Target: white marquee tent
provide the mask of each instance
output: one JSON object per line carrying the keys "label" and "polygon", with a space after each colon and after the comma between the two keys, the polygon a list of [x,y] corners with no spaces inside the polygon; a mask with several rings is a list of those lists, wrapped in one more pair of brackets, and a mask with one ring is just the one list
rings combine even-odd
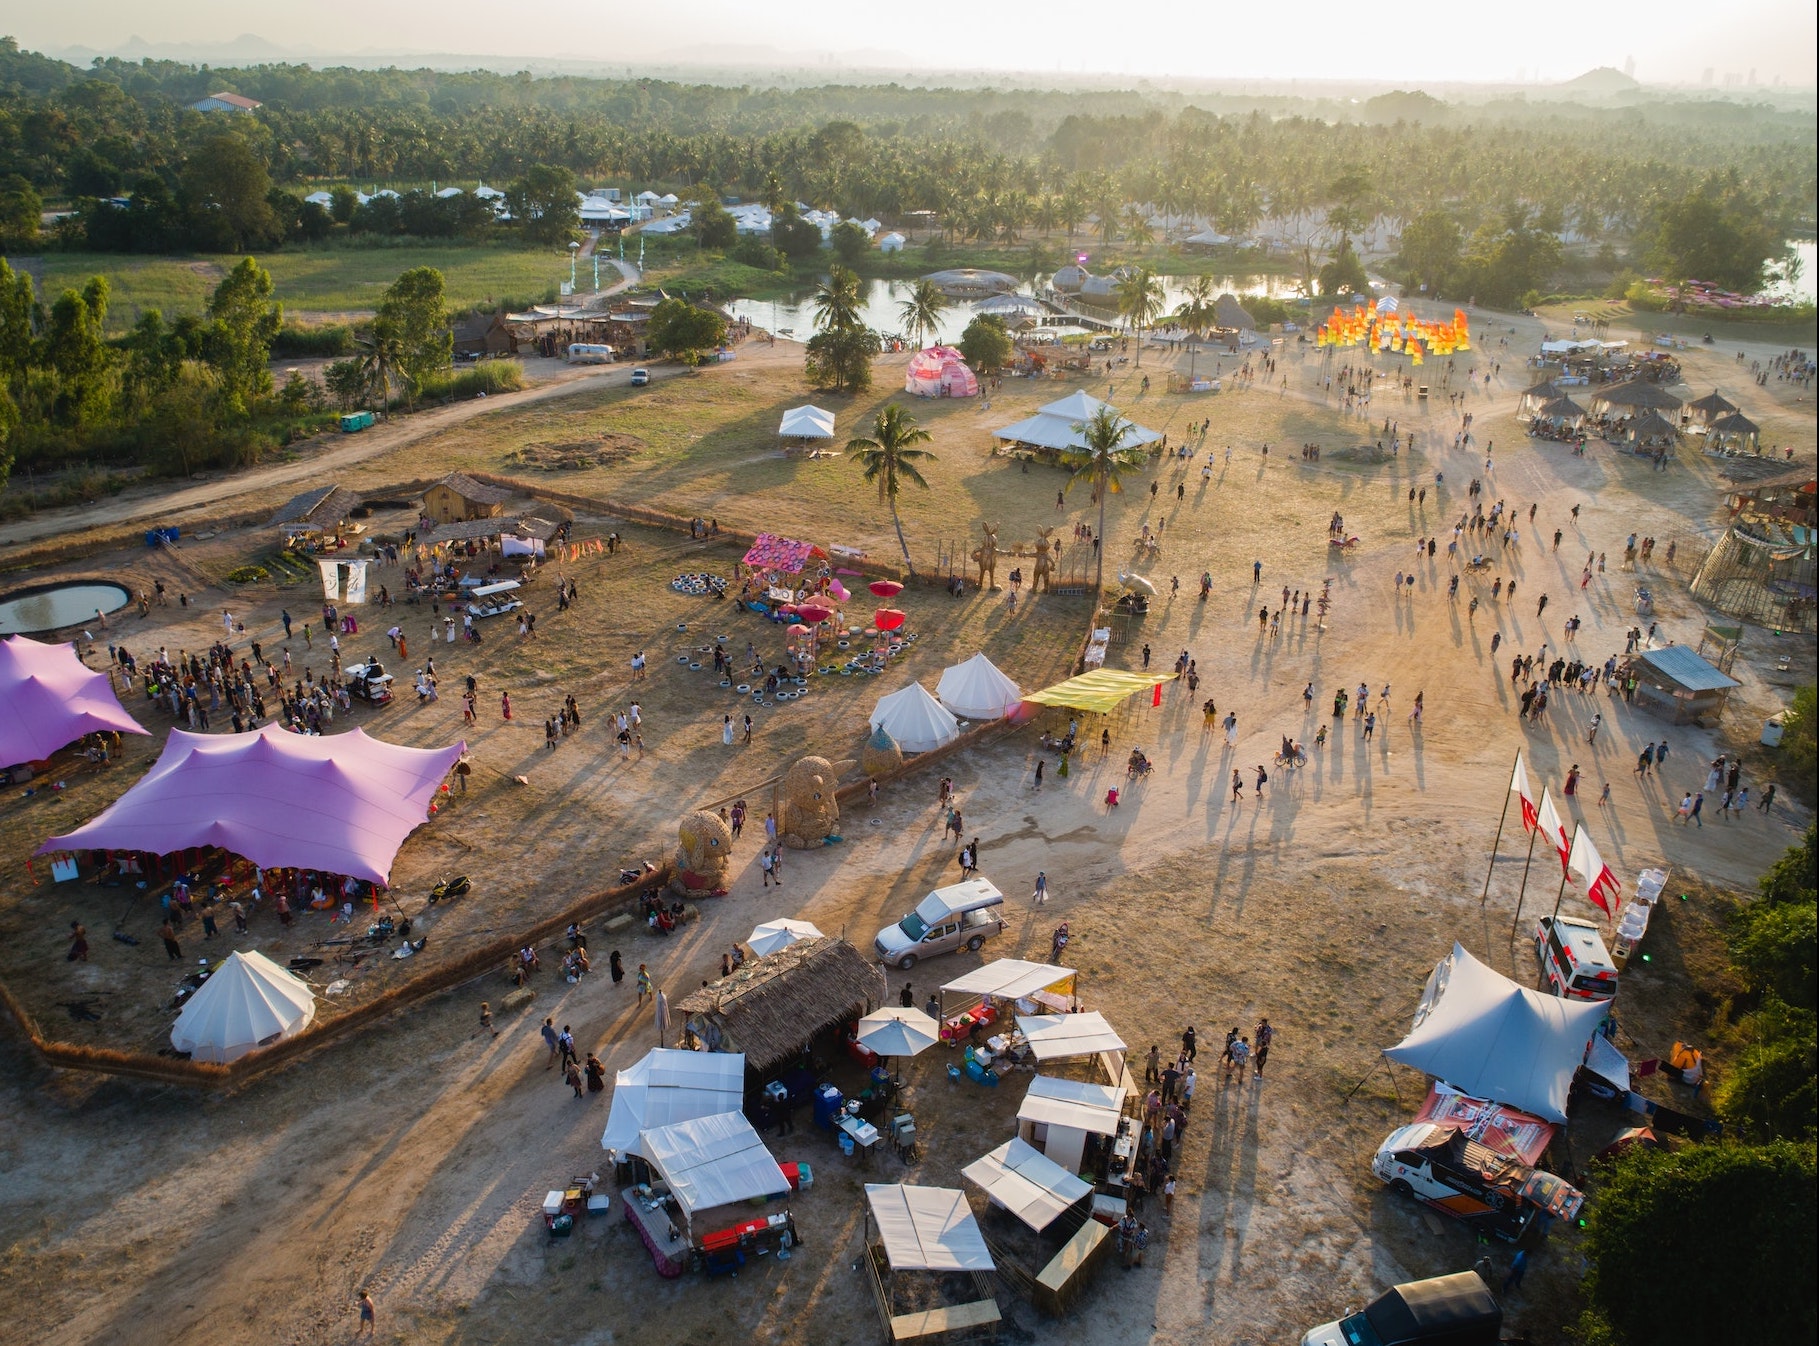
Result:
{"label": "white marquee tent", "polygon": [[1019,686],[1004,674],[981,652],[961,663],[945,669],[937,683],[937,695],[943,705],[958,717],[969,720],[984,721],[1002,718],[1018,706],[1022,698]]}
{"label": "white marquee tent", "polygon": [[743,1095],[744,1053],[718,1053],[656,1048],[628,1069],[616,1073],[607,1125],[601,1141],[603,1149],[648,1158],[640,1147],[640,1135],[646,1130],[740,1110]]}
{"label": "white marquee tent", "polygon": [[1056,965],[1036,963],[1018,959],[996,959],[940,987],[943,994],[966,995],[1014,1000],[1028,999],[1047,1004],[1064,1012],[1070,1008],[1076,970]]}
{"label": "white marquee tent", "polygon": [[982,1188],[993,1203],[1007,1210],[1036,1232],[1041,1232],[1091,1191],[1093,1186],[1053,1161],[1021,1139],[1012,1139],[962,1169],[962,1175]]}
{"label": "white marquee tent", "polygon": [[835,414],[811,404],[788,409],[783,413],[779,431],[780,438],[832,439],[835,434]]}
{"label": "white marquee tent", "polygon": [[[1041,408],[1033,416],[994,432],[994,438],[1009,444],[1022,444],[1059,452],[1074,452],[1084,450],[1084,435],[1074,427],[1090,421],[1097,411],[1109,405],[1079,390]],[[1127,421],[1127,427],[1120,441],[1121,450],[1143,446],[1160,440],[1161,434]],[[1109,408],[1120,416],[1116,408]]]}
{"label": "white marquee tent", "polygon": [[1040,1147],[1050,1160],[1074,1173],[1079,1171],[1084,1160],[1088,1134],[1116,1135],[1125,1095],[1122,1088],[1040,1075],[1032,1079],[1025,1098],[1018,1112],[1019,1138]]}
{"label": "white marquee tent", "polygon": [[1420,1070],[1473,1097],[1505,1103],[1550,1121],[1565,1122],[1567,1097],[1574,1074],[1585,1058],[1592,1037],[1609,1008],[1603,1001],[1578,1002],[1526,989],[1484,965],[1456,943],[1451,954],[1436,966],[1425,987],[1410,1034],[1383,1053],[1392,1060]]}
{"label": "white marquee tent", "polygon": [[314,994],[305,982],[257,951],[232,953],[189,999],[173,1027],[170,1038],[176,1051],[189,1053],[195,1061],[229,1063],[262,1045],[299,1034],[313,1022],[315,1007]]}
{"label": "white marquee tent", "polygon": [[872,1216],[877,1223],[892,1271],[936,1271],[989,1272],[995,1269],[992,1258],[962,1190],[904,1185],[867,1184],[865,1189]]}
{"label": "white marquee tent", "polygon": [[645,1130],[639,1139],[643,1153],[671,1189],[687,1223],[700,1211],[752,1200],[788,1191],[791,1185],[753,1127],[741,1112],[734,1111]]}
{"label": "white marquee tent", "polygon": [[956,717],[918,682],[911,682],[907,686],[880,699],[871,717],[870,724],[874,730],[882,727],[903,751],[910,753],[926,752],[952,741],[959,736]]}

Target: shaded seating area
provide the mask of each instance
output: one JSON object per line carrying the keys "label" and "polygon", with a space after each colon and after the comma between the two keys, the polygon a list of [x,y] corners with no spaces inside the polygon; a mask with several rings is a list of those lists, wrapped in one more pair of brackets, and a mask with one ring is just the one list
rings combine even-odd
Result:
{"label": "shaded seating area", "polygon": [[981,1189],[988,1203],[980,1224],[1003,1281],[1047,1314],[1059,1316],[1071,1306],[1115,1245],[1110,1227],[1091,1217],[1093,1187],[1019,1139],[1011,1139],[965,1167],[962,1175]]}
{"label": "shaded seating area", "polygon": [[995,1294],[993,1258],[964,1194],[958,1189],[895,1184],[867,1184],[864,1259],[887,1342],[938,1340],[944,1342],[988,1340],[995,1336],[1001,1317]]}
{"label": "shaded seating area", "polygon": [[1706,717],[1721,714],[1731,690],[1741,685],[1687,646],[1676,645],[1640,652],[1627,661],[1624,671],[1634,673],[1637,679],[1634,701],[1676,724],[1702,722]]}

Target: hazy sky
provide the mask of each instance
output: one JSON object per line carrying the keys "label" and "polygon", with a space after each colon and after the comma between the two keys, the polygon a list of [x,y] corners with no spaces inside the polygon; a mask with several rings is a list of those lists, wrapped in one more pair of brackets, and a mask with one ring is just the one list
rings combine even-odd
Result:
{"label": "hazy sky", "polygon": [[273,7],[214,0],[73,0],[38,6],[7,0],[0,7],[0,32],[12,32],[26,47],[116,49],[134,35],[153,43],[225,42],[249,32],[287,49],[348,53],[371,49],[632,62],[688,60],[694,43],[713,43],[703,56],[725,64],[740,46],[808,54],[806,68],[850,53],[863,64],[906,69],[976,68],[1239,79],[1378,79],[1402,81],[1565,79],[1601,64],[1621,68],[1631,59],[1644,82],[1698,83],[1708,71],[1766,83],[1813,84],[1819,39],[1813,0],[1659,0],[1645,7],[1587,3],[1567,11],[1532,5],[1440,4],[1376,7],[1337,0],[1236,4],[1186,0],[1140,6],[1058,0],[1039,6],[878,4],[840,0],[687,0],[682,4],[594,6],[567,0],[313,0]]}

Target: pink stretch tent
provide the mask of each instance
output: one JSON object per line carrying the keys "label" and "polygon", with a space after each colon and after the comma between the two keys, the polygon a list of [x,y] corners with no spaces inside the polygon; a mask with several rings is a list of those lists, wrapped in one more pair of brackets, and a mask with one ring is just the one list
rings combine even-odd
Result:
{"label": "pink stretch tent", "polygon": [[147,731],[120,705],[107,674],[85,667],[70,644],[49,645],[16,635],[0,642],[0,767],[41,760],[87,733],[106,730],[146,735]]}
{"label": "pink stretch tent", "polygon": [[764,533],[756,536],[753,543],[743,558],[744,564],[755,569],[780,571],[789,574],[801,573],[810,560],[827,560],[826,554],[821,548],[809,543]]}
{"label": "pink stretch tent", "polygon": [[906,368],[905,389],[912,394],[925,397],[965,397],[979,395],[977,375],[965,364],[962,354],[955,348],[937,345],[918,352],[912,357]]}
{"label": "pink stretch tent", "polygon": [[111,807],[77,831],[50,839],[41,850],[112,849],[162,854],[216,845],[264,867],[300,867],[385,883],[398,848],[423,821],[443,779],[465,749],[465,742],[444,749],[416,749],[380,742],[359,729],[331,736],[299,736],[271,724],[252,734],[212,735],[175,730],[154,768]]}

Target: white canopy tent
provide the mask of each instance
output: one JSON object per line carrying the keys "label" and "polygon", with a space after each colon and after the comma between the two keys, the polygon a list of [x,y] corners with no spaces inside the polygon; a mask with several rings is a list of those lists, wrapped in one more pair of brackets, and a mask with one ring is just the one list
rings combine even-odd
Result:
{"label": "white canopy tent", "polygon": [[1600,1001],[1578,1002],[1526,989],[1483,964],[1456,943],[1451,954],[1437,964],[1425,987],[1410,1034],[1383,1053],[1392,1060],[1420,1070],[1469,1095],[1511,1105],[1549,1121],[1564,1123],[1570,1085],[1609,1006]]}
{"label": "white canopy tent", "polygon": [[992,1258],[962,1190],[904,1185],[866,1184],[866,1196],[893,1271],[932,1271],[993,1272]]}
{"label": "white canopy tent", "polygon": [[1030,1002],[1029,1013],[1039,1004],[1064,1012],[1073,1008],[1075,969],[1015,959],[997,959],[941,986],[943,1017],[949,1013],[948,996],[961,997],[973,1001],[989,997]]}
{"label": "white canopy tent", "polygon": [[1117,1087],[1037,1075],[1033,1080],[1018,1112],[1019,1138],[1040,1149],[1051,1161],[1077,1174],[1083,1162],[1088,1134],[1116,1135],[1125,1093]]}
{"label": "white canopy tent", "polygon": [[811,923],[787,918],[779,918],[759,924],[754,928],[746,943],[756,957],[765,957],[798,941],[823,938],[823,933]]}
{"label": "white canopy tent", "polygon": [[[1035,415],[994,432],[994,438],[1007,444],[1021,444],[1057,452],[1079,452],[1085,449],[1084,434],[1074,427],[1089,422],[1099,410],[1110,406],[1082,391],[1077,391],[1064,398],[1041,407]],[[1119,443],[1120,450],[1143,446],[1161,440],[1159,433],[1127,421],[1127,427]],[[1115,407],[1109,409],[1121,416]]]}
{"label": "white canopy tent", "polygon": [[858,1019],[856,1037],[858,1044],[879,1056],[892,1057],[914,1056],[939,1042],[939,1025],[923,1011],[911,1007],[889,1006]]}
{"label": "white canopy tent", "polygon": [[1080,1013],[1031,1016],[1017,1015],[1017,1026],[1038,1062],[1089,1057],[1101,1058],[1109,1081],[1115,1084],[1122,1080],[1127,1045],[1098,1011]]}
{"label": "white canopy tent", "polygon": [[954,715],[918,682],[911,682],[906,687],[882,697],[875,708],[870,721],[872,729],[883,728],[903,751],[913,753],[930,751],[958,738],[958,723]]}
{"label": "white canopy tent", "polygon": [[1022,696],[1019,686],[999,670],[981,651],[968,660],[944,670],[937,684],[937,695],[942,704],[955,715],[965,720],[986,721],[1003,718],[1020,704]]}
{"label": "white canopy tent", "polygon": [[783,438],[822,439],[832,439],[835,434],[836,414],[810,404],[785,410],[781,419],[779,436]]}
{"label": "white canopy tent", "polygon": [[992,1202],[1008,1211],[1039,1234],[1094,1188],[1022,1140],[1013,1138],[962,1169],[962,1175],[983,1189]]}
{"label": "white canopy tent", "polygon": [[620,1154],[649,1158],[641,1149],[640,1136],[646,1130],[740,1110],[743,1096],[744,1055],[656,1048],[627,1070],[617,1072],[602,1148]]}
{"label": "white canopy tent", "polygon": [[271,1042],[295,1036],[311,1025],[315,1012],[314,994],[306,983],[259,952],[233,952],[187,1001],[170,1034],[173,1047],[198,1061],[225,1064]]}
{"label": "white canopy tent", "polygon": [[789,1190],[790,1183],[748,1120],[740,1112],[734,1111],[645,1130],[639,1139],[642,1152],[670,1188],[688,1224],[701,1211],[769,1196]]}

